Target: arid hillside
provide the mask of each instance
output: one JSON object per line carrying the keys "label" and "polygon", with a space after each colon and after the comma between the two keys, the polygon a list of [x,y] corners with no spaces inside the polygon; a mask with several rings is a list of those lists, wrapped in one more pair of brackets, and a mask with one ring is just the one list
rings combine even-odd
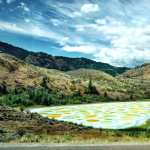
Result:
{"label": "arid hillside", "polygon": [[146,63],[148,64],[144,64],[141,66],[139,66],[135,68],[128,71],[127,71],[120,76],[122,76],[126,78],[138,79],[142,81],[143,80],[150,80],[150,63]]}
{"label": "arid hillside", "polygon": [[[136,72],[137,68],[129,71],[120,76],[114,77],[104,72],[98,70],[90,69],[80,69],[68,72],[64,72],[52,69],[48,69],[40,67],[35,66],[27,63],[13,56],[4,53],[0,53],[0,92],[2,96],[5,92],[8,95],[10,90],[18,90],[11,93],[13,94],[20,93],[20,88],[24,91],[28,90],[28,92],[36,89],[45,88],[33,94],[31,92],[30,96],[27,96],[27,99],[30,100],[31,98],[36,100],[37,98],[44,99],[43,101],[49,97],[50,101],[53,101],[53,102],[47,102],[48,105],[55,102],[55,100],[59,100],[63,99],[67,96],[73,96],[69,99],[65,100],[64,104],[70,103],[72,104],[75,100],[77,104],[81,102],[84,103],[90,102],[109,101],[115,101],[134,100],[138,100],[150,97],[150,82],[144,79],[141,83],[141,77],[136,78],[132,78],[132,76],[127,76],[126,74],[137,74]],[[144,78],[149,78],[149,64],[142,67],[144,75]],[[49,93],[53,93],[52,98],[48,96]],[[84,96],[88,94],[88,98],[86,101]],[[96,95],[96,100],[94,100],[93,96],[90,95]],[[43,94],[46,90],[45,97],[43,98]],[[23,96],[26,98],[26,92]],[[59,95],[59,99],[57,96],[54,95]],[[73,98],[77,96],[79,98]],[[22,95],[20,96],[22,99]]]}
{"label": "arid hillside", "polygon": [[8,88],[15,88],[13,87],[22,88],[37,88],[41,86],[45,86],[47,88],[51,91],[61,92],[65,94],[70,94],[76,91],[80,90],[84,90],[83,84],[80,83],[80,82],[73,79],[68,75],[60,71],[56,70],[51,70],[34,66],[26,63],[18,59],[13,56],[7,54],[1,53],[0,54],[0,84],[5,83]]}

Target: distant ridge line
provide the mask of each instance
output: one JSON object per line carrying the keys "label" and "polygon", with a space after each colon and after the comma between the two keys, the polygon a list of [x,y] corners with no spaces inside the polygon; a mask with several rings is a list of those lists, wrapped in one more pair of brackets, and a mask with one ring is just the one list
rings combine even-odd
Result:
{"label": "distant ridge line", "polygon": [[126,67],[116,67],[106,63],[98,62],[83,57],[79,58],[74,58],[62,56],[53,56],[49,54],[42,52],[34,52],[23,49],[4,42],[0,42],[0,51],[7,53],[16,57],[26,62],[27,63],[37,66],[46,68],[51,69],[55,69],[63,71],[69,71],[78,69],[82,68],[89,69],[93,69],[103,71],[114,76],[123,73],[128,70],[130,69]]}

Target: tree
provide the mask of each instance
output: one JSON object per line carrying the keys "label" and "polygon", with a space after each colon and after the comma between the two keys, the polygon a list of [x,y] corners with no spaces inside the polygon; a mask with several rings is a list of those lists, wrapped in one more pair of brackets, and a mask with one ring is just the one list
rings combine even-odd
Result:
{"label": "tree", "polygon": [[116,101],[120,101],[120,99],[118,95],[116,98]]}
{"label": "tree", "polygon": [[3,94],[7,94],[8,93],[6,83],[4,80],[0,85],[0,93]]}
{"label": "tree", "polygon": [[91,95],[93,87],[92,80],[91,78],[90,78],[88,86],[88,93],[90,93]]}
{"label": "tree", "polygon": [[43,77],[41,85],[43,87],[46,89],[49,89],[48,84],[49,80],[47,76],[46,76],[44,77]]}
{"label": "tree", "polygon": [[88,86],[88,93],[90,94],[94,94],[99,95],[99,93],[94,85],[93,86],[92,79],[90,78]]}
{"label": "tree", "polygon": [[108,95],[106,91],[104,94],[104,97],[108,97]]}
{"label": "tree", "polygon": [[133,100],[134,98],[133,94],[130,95],[130,100]]}

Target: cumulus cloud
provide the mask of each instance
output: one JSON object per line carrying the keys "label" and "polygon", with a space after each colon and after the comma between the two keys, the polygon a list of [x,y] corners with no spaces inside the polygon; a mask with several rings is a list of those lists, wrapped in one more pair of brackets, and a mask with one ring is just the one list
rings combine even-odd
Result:
{"label": "cumulus cloud", "polygon": [[[96,35],[98,35],[102,36],[104,40],[109,42],[111,44],[109,45],[104,45],[92,42],[90,46],[90,48],[85,46],[70,47],[64,48],[64,50],[69,51],[75,51],[87,54],[88,53],[93,54],[93,55],[97,61],[101,61],[112,64],[112,65],[121,66],[129,66],[136,65],[140,62],[146,62],[150,61],[150,44],[149,46],[150,40],[150,25],[138,26],[132,25],[128,26],[128,25],[115,19],[110,17],[105,17],[107,18],[95,20],[95,23],[81,24],[76,26],[76,30],[81,33],[83,33],[86,35],[90,34],[88,33],[93,33],[95,37],[92,37],[96,39],[97,39]],[[95,45],[97,45],[96,47],[95,49]]]}
{"label": "cumulus cloud", "polygon": [[110,24],[112,25],[108,25],[101,27],[97,27],[97,30],[104,34],[105,38],[110,41],[111,45],[110,49],[106,47],[101,49],[100,50],[98,54],[95,54],[96,58],[105,62],[110,63],[114,65],[121,65],[131,66],[131,64],[135,64],[139,62],[137,61],[140,60],[150,61],[150,45],[149,47],[150,39],[150,34],[149,36],[150,30],[150,26],[148,25],[141,27],[130,26],[130,27],[123,25],[116,25]]}
{"label": "cumulus cloud", "polygon": [[[138,65],[139,63],[143,63],[143,61],[148,62],[150,61],[150,57],[149,59],[150,54],[149,50],[144,50],[130,49],[112,48],[102,48],[99,52],[94,55],[96,59],[94,59],[98,61],[100,60],[107,63],[111,64],[115,66],[134,66]],[[132,62],[132,65],[131,64]]]}
{"label": "cumulus cloud", "polygon": [[98,4],[86,3],[88,4],[84,4],[81,8],[81,12],[86,13],[90,13],[99,11],[100,9]]}

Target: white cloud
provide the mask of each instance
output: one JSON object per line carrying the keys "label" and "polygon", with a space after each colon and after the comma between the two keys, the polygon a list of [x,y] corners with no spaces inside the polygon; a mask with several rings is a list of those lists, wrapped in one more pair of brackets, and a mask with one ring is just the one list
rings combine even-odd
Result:
{"label": "white cloud", "polygon": [[150,26],[148,25],[140,27],[131,26],[127,26],[115,23],[115,25],[113,24],[107,25],[102,27],[98,27],[97,25],[97,31],[104,35],[105,39],[110,41],[111,45],[111,46],[109,49],[107,46],[103,48],[98,52],[100,53],[95,54],[97,60],[103,61],[114,65],[124,65],[129,66],[137,63],[134,61],[138,61],[137,62],[141,60],[148,61],[150,61],[150,50],[149,52],[150,46],[149,47],[150,39]]}
{"label": "white cloud", "polygon": [[99,11],[100,9],[98,4],[86,3],[88,4],[84,4],[81,8],[81,12],[86,13],[90,13]]}
{"label": "white cloud", "polygon": [[9,4],[15,1],[16,0],[7,0],[5,1]]}
{"label": "white cloud", "polygon": [[104,25],[107,23],[106,19],[98,19],[95,21],[97,23],[95,24]]}
{"label": "white cloud", "polygon": [[24,26],[20,26],[16,24],[7,22],[4,22],[0,21],[0,30],[7,31],[14,33],[28,35],[36,37],[40,37],[50,39],[52,39],[56,41],[61,44],[63,44],[61,43],[65,44],[69,38],[67,37],[65,37],[60,34],[54,32],[50,30],[43,28],[45,27],[40,27],[32,25]]}
{"label": "white cloud", "polygon": [[26,12],[30,12],[30,10],[24,2],[21,2],[19,7],[21,8]]}
{"label": "white cloud", "polygon": [[31,22],[31,20],[27,18],[26,18],[23,20],[27,23]]}
{"label": "white cloud", "polygon": [[148,50],[144,50],[130,49],[114,48],[102,48],[99,52],[94,55],[96,59],[94,60],[99,61],[100,61],[111,64],[115,66],[129,66],[131,67],[133,65],[138,65],[139,62],[141,61],[141,62],[145,61],[146,62],[150,61],[149,55],[150,57],[150,51]]}
{"label": "white cloud", "polygon": [[87,45],[72,46],[70,46],[66,45],[66,46],[63,47],[63,50],[69,52],[78,52],[88,54],[96,53],[97,49],[95,46]]}
{"label": "white cloud", "polygon": [[12,23],[4,22],[0,21],[0,30],[9,31],[20,33],[24,34],[27,32],[25,30],[19,27],[17,27],[17,25]]}
{"label": "white cloud", "polygon": [[24,7],[24,11],[29,12],[31,10],[27,7]]}
{"label": "white cloud", "polygon": [[69,37],[63,37],[59,42],[59,44],[63,46],[69,41]]}
{"label": "white cloud", "polygon": [[50,23],[51,21],[54,26],[58,26],[62,23],[57,19],[50,19]]}
{"label": "white cloud", "polygon": [[[110,17],[107,17],[103,19],[103,20],[99,19],[95,21],[97,23],[91,23],[76,25],[76,30],[83,33],[81,34],[86,37],[88,37],[88,34],[93,34],[93,37],[89,37],[91,38],[98,39],[98,36],[103,38],[103,40],[111,44],[106,45],[106,44],[102,45],[101,43],[93,42],[92,42],[88,44],[93,46],[97,45],[97,49],[90,49],[90,53],[95,57],[97,61],[101,61],[115,65],[120,66],[124,66],[124,65],[128,66],[137,65],[140,61],[142,62],[146,62],[150,61],[150,25],[145,24],[144,26],[139,26],[131,25],[129,26],[123,22],[121,22],[115,19]],[[87,53],[86,50],[82,50],[79,46],[79,49],[76,48],[72,50],[75,51],[79,51],[83,53]],[[70,48],[69,46],[68,49]]]}
{"label": "white cloud", "polygon": [[85,26],[79,25],[78,25],[74,28],[76,28],[76,31],[83,32],[81,31],[85,31]]}
{"label": "white cloud", "polygon": [[[82,24],[84,25],[80,24],[75,26],[76,30],[79,31],[85,31],[87,34],[91,29],[92,30],[94,31],[95,30],[99,30],[99,25],[91,23],[89,24]],[[87,31],[88,31],[88,32],[87,32]]]}
{"label": "white cloud", "polygon": [[82,15],[82,14],[79,10],[79,12],[76,11],[72,13],[71,16],[71,17],[75,18],[73,17],[81,17]]}

